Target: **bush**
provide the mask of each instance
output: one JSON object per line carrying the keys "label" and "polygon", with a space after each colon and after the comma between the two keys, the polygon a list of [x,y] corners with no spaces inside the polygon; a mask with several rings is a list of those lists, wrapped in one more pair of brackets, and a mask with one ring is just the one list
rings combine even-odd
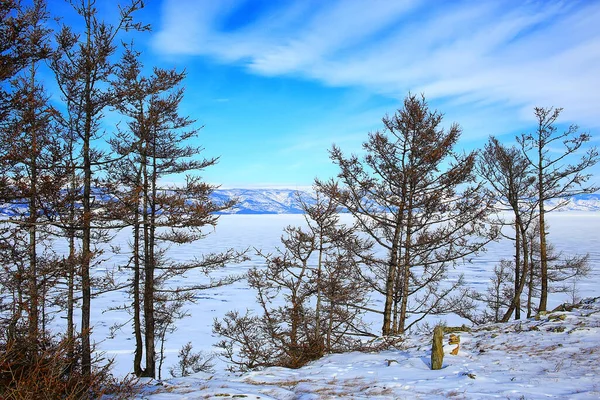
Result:
{"label": "bush", "polygon": [[169,372],[174,377],[183,377],[188,376],[193,373],[204,372],[211,373],[215,371],[213,369],[214,365],[213,361],[214,356],[210,355],[206,355],[202,352],[192,352],[192,345],[190,341],[180,349],[178,356],[179,360],[177,366],[170,368]]}
{"label": "bush", "polygon": [[130,398],[134,393],[135,382],[128,378],[122,381],[115,380],[110,373],[111,362],[99,367],[102,362],[102,358],[94,358],[91,376],[83,375],[81,367],[81,350],[79,342],[71,343],[65,339],[59,340],[43,340],[33,343],[25,337],[0,342],[0,396],[1,400],[18,399],[22,400],[57,399],[97,399],[110,393],[112,399],[121,399]]}

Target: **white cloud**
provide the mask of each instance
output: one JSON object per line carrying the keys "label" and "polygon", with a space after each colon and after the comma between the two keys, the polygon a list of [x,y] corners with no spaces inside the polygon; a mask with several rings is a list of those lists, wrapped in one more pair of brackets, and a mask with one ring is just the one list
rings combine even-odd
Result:
{"label": "white cloud", "polygon": [[454,103],[499,106],[517,109],[519,115],[531,112],[533,105],[565,107],[564,117],[588,126],[600,125],[600,29],[600,2],[571,2],[470,2],[345,0],[309,3],[301,2],[275,8],[238,30],[223,31],[218,23],[238,6],[234,0],[206,1],[169,0],[164,3],[163,23],[155,37],[155,47],[164,53],[205,55],[224,62],[244,65],[253,73],[272,76],[291,75],[319,81],[327,85],[356,86],[402,99],[408,90],[425,93],[429,99],[452,98]]}

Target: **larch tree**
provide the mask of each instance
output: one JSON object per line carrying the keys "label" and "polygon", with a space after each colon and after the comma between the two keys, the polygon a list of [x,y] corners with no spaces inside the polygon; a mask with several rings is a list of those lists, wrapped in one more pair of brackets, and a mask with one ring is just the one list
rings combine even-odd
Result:
{"label": "larch tree", "polygon": [[[503,146],[495,137],[491,137],[480,154],[477,170],[492,190],[492,195],[495,200],[495,208],[499,211],[511,211],[514,220],[503,225],[512,225],[515,231],[514,244],[515,250],[514,263],[510,263],[514,269],[512,298],[508,300],[508,306],[503,315],[497,322],[501,320],[505,322],[514,314],[516,319],[520,319],[521,304],[520,299],[530,270],[530,245],[528,241],[529,232],[536,213],[537,205],[532,199],[536,198],[533,192],[535,180],[529,163],[519,148]],[[506,265],[502,265],[501,269],[505,269]],[[504,274],[498,274],[497,279]],[[495,282],[497,286],[501,282]]]}
{"label": "larch tree", "polygon": [[[190,243],[205,237],[203,228],[216,226],[218,219],[217,213],[231,207],[233,202],[222,204],[214,202],[210,197],[215,187],[202,181],[198,173],[219,161],[215,158],[204,159],[199,157],[203,149],[192,144],[198,137],[199,129],[194,127],[195,121],[179,113],[184,92],[182,85],[186,73],[156,68],[150,76],[143,76],[138,53],[128,46],[119,65],[117,78],[113,84],[115,94],[122,100],[113,107],[126,118],[127,126],[119,131],[111,143],[113,152],[122,157],[109,168],[108,179],[112,184],[110,191],[116,197],[110,206],[113,219],[119,219],[132,228],[131,260],[128,266],[134,272],[131,280],[132,310],[135,340],[134,371],[137,376],[156,377],[157,340],[163,341],[167,326],[175,322],[174,315],[184,315],[177,311],[188,301],[193,301],[196,291],[229,283],[232,279],[211,280],[207,285],[180,287],[168,284],[169,280],[182,275],[191,270],[200,270],[208,275],[213,270],[243,259],[244,255],[233,250],[222,253],[206,254],[193,260],[181,262],[169,259],[167,252],[169,246]],[[170,178],[185,177],[185,181],[179,184],[164,184]]]}
{"label": "larch tree", "polygon": [[[546,311],[547,307],[549,287],[549,256],[547,240],[547,233],[546,213],[552,211],[565,205],[568,197],[578,194],[594,192],[598,188],[586,184],[591,176],[585,171],[598,162],[598,152],[596,147],[584,147],[590,139],[589,133],[580,133],[576,125],[570,125],[565,131],[560,131],[556,124],[562,108],[549,108],[535,107],[534,112],[537,122],[537,128],[534,132],[520,135],[517,139],[523,154],[535,172],[536,201],[538,209],[540,273],[541,284],[540,299],[538,311]],[[546,202],[553,199],[562,199],[550,209],[546,208]],[[557,152],[559,147],[563,148]]]}
{"label": "larch tree", "polygon": [[310,205],[302,201],[307,227],[287,226],[281,239],[283,247],[270,254],[258,253],[265,261],[265,268],[253,268],[248,274],[248,285],[257,292],[258,311],[241,314],[237,311],[229,311],[222,320],[215,320],[213,331],[223,338],[218,345],[224,352],[224,357],[231,361],[230,370],[243,371],[270,366],[297,368],[328,353],[347,351],[361,347],[359,337],[369,335],[362,319],[367,300],[367,288],[361,283],[359,270],[370,252],[371,243],[367,240],[360,238],[352,228],[339,223],[339,209],[335,201],[317,193],[316,203]]}
{"label": "larch tree", "polygon": [[325,196],[316,189],[314,202],[307,202],[299,196],[299,201],[305,213],[306,230],[313,243],[316,262],[311,263],[311,279],[315,292],[315,341],[321,343],[325,353],[332,353],[344,342],[344,334],[351,336],[368,335],[366,328],[361,322],[361,316],[365,310],[367,294],[361,279],[361,270],[372,256],[372,241],[359,237],[353,227],[340,223],[340,209],[335,199]]}
{"label": "larch tree", "polygon": [[103,112],[118,100],[110,90],[110,81],[114,74],[116,66],[113,58],[117,48],[117,37],[124,30],[143,30],[147,28],[133,21],[133,14],[144,5],[142,0],[133,0],[126,6],[119,8],[120,13],[117,23],[112,25],[98,19],[94,0],[78,0],[71,3],[83,22],[83,30],[81,34],[75,33],[71,27],[64,25],[56,36],[57,50],[52,65],[66,107],[65,128],[70,131],[69,136],[74,142],[70,147],[79,154],[71,159],[78,161],[73,167],[81,176],[81,187],[76,189],[81,191],[81,215],[75,216],[77,222],[72,224],[81,236],[81,254],[79,258],[81,278],[81,320],[82,362],[84,372],[89,376],[91,369],[91,343],[90,339],[91,327],[90,321],[92,289],[90,269],[94,253],[93,240],[97,215],[93,212],[96,195],[93,191],[94,187],[94,173],[106,160],[95,144],[103,133],[102,124]]}
{"label": "larch tree", "polygon": [[457,154],[453,151],[462,131],[456,123],[445,129],[441,127],[443,114],[429,109],[425,99],[411,94],[404,101],[404,106],[392,116],[383,117],[384,131],[369,134],[368,141],[363,144],[365,155],[360,158],[356,155],[347,156],[335,145],[330,152],[332,161],[339,166],[338,182],[333,180],[326,182],[317,181],[317,185],[324,194],[334,199],[354,216],[358,228],[385,250],[386,257],[373,264],[366,282],[384,296],[382,335],[400,334],[427,315],[433,313],[447,312],[459,308],[462,294],[455,296],[455,290],[463,284],[461,278],[445,287],[443,281],[451,267],[482,250],[493,235],[486,227],[485,222],[489,209],[489,200],[474,179],[475,153]]}
{"label": "larch tree", "polygon": [[[8,183],[4,188],[2,201],[7,203],[12,216],[3,223],[14,224],[21,229],[5,231],[13,242],[12,252],[17,256],[26,258],[27,267],[14,273],[15,279],[23,280],[16,290],[22,290],[19,307],[27,312],[28,339],[31,344],[37,344],[45,327],[44,313],[39,310],[45,307],[50,271],[43,268],[46,254],[42,254],[42,248],[47,245],[45,232],[53,217],[53,211],[49,206],[50,201],[60,189],[63,181],[58,163],[64,154],[61,144],[59,132],[55,119],[56,111],[49,104],[48,98],[38,76],[38,68],[42,61],[48,58],[51,52],[49,44],[50,32],[45,26],[49,17],[43,1],[35,1],[28,8],[19,9],[14,17],[26,23],[19,32],[19,45],[24,68],[10,80],[10,106],[4,114],[0,130],[0,162],[2,166],[4,179],[8,179]],[[19,266],[21,260],[13,259],[13,265]],[[27,232],[26,237],[21,234]]]}
{"label": "larch tree", "polygon": [[26,66],[30,58],[26,49],[27,36],[26,32],[30,22],[27,17],[27,13],[20,2],[15,0],[7,0],[0,3],[0,113],[0,122],[4,122],[7,115],[11,109],[11,96],[10,81],[16,74]]}

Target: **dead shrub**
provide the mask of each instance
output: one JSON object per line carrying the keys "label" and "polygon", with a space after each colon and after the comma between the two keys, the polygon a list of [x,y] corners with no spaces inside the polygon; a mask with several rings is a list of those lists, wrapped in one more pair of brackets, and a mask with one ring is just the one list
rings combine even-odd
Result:
{"label": "dead shrub", "polygon": [[70,344],[66,339],[58,340],[43,340],[33,343],[25,337],[0,342],[0,399],[5,400],[30,400],[53,399],[77,400],[82,399],[97,399],[110,393],[112,399],[122,399],[131,398],[135,393],[135,381],[130,378],[119,381],[110,374],[111,362],[101,365],[104,360],[98,356],[94,359],[92,372],[89,376],[82,372],[81,363],[81,347],[79,341]]}

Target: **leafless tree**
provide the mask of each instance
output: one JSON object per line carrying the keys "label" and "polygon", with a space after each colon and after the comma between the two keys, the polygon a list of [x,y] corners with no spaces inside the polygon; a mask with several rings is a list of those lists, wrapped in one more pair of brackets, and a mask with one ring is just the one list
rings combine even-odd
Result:
{"label": "leafless tree", "polygon": [[[222,204],[214,202],[210,196],[215,187],[201,181],[197,173],[217,162],[217,158],[199,159],[202,148],[189,145],[190,140],[197,137],[199,130],[192,119],[180,115],[179,106],[184,94],[181,84],[186,73],[155,68],[152,75],[144,77],[138,53],[128,46],[120,63],[113,86],[114,93],[122,100],[113,107],[126,118],[127,128],[121,130],[111,142],[112,150],[121,157],[111,165],[105,184],[114,199],[107,206],[110,218],[132,227],[132,250],[130,266],[133,272],[131,284],[133,301],[133,320],[136,345],[134,356],[134,372],[139,376],[156,377],[156,343],[176,321],[161,317],[160,312],[172,309],[164,303],[180,304],[193,300],[196,291],[229,283],[234,277],[211,281],[208,285],[189,287],[173,287],[166,284],[170,279],[180,276],[193,269],[200,270],[208,274],[215,269],[244,258],[243,252],[231,250],[222,253],[208,254],[190,261],[176,262],[168,258],[166,252],[169,246],[194,242],[204,237],[203,228],[217,225],[218,213],[232,206],[232,201]],[[165,178],[186,173],[186,181],[182,184],[161,185]],[[145,367],[141,365],[145,353]]]}
{"label": "leafless tree", "polygon": [[[529,163],[518,147],[505,147],[495,137],[491,137],[480,154],[477,170],[492,190],[492,195],[495,200],[495,207],[497,211],[510,211],[514,218],[509,222],[500,221],[504,225],[514,226],[515,237],[511,238],[515,243],[515,251],[514,262],[510,264],[514,270],[512,298],[501,320],[506,322],[514,312],[516,319],[520,319],[521,305],[520,301],[530,266],[528,234],[536,214],[537,206],[534,190],[535,177]],[[503,271],[507,269],[505,265],[500,267]]]}
{"label": "leafless tree", "polygon": [[357,338],[369,334],[361,319],[366,302],[366,289],[359,279],[359,269],[371,244],[357,237],[351,228],[339,224],[337,215],[338,209],[334,202],[320,194],[315,205],[304,204],[308,228],[287,227],[282,238],[283,249],[274,254],[259,254],[265,259],[266,267],[252,269],[248,274],[248,285],[257,291],[259,309],[254,312],[248,311],[244,314],[234,311],[227,313],[222,321],[215,320],[214,332],[223,337],[218,346],[231,364],[230,369],[241,371],[275,365],[297,368],[328,353],[356,348],[359,344]]}
{"label": "leafless tree", "polygon": [[124,30],[143,30],[147,28],[133,21],[133,14],[144,5],[142,0],[132,0],[127,6],[119,7],[120,15],[116,24],[112,25],[98,19],[94,0],[78,0],[71,3],[85,25],[81,34],[75,33],[69,26],[64,25],[56,37],[57,48],[52,65],[67,111],[64,124],[74,142],[71,149],[80,153],[72,160],[79,160],[74,169],[81,172],[81,202],[82,206],[81,213],[77,218],[76,228],[81,234],[81,254],[79,258],[81,275],[81,323],[84,372],[89,374],[91,370],[90,320],[92,289],[90,274],[90,267],[94,253],[93,246],[93,235],[96,216],[93,211],[97,193],[93,193],[94,181],[94,170],[103,164],[103,155],[95,145],[95,140],[99,139],[103,132],[101,124],[104,110],[117,100],[111,91],[109,83],[115,71],[116,66],[112,58],[115,53],[117,36]]}
{"label": "leafless tree", "polygon": [[[598,188],[587,184],[590,177],[586,170],[598,162],[598,152],[596,147],[584,147],[590,139],[589,133],[579,133],[577,125],[572,125],[561,133],[555,123],[562,112],[561,108],[547,108],[535,107],[534,112],[538,125],[535,132],[521,135],[517,139],[523,154],[534,171],[536,179],[536,202],[538,207],[541,287],[539,307],[539,311],[546,311],[548,298],[549,264],[547,237],[546,213],[552,211],[565,205],[568,197],[578,194],[594,192]],[[564,199],[551,209],[546,209],[546,202],[553,199]],[[557,154],[557,149],[562,146],[562,150]]]}
{"label": "leafless tree", "polygon": [[[404,107],[391,116],[383,117],[384,131],[372,133],[363,145],[366,155],[360,159],[357,155],[347,156],[335,145],[330,152],[331,158],[340,170],[338,177],[339,181],[317,182],[319,189],[355,216],[357,227],[387,252],[387,256],[371,266],[372,273],[367,282],[385,297],[382,333],[388,335],[403,333],[408,327],[431,313],[447,312],[459,306],[459,298],[453,295],[463,281],[459,280],[448,287],[441,286],[449,268],[481,250],[494,234],[485,227],[484,221],[490,209],[490,202],[474,177],[475,153],[455,154],[453,149],[460,136],[461,128],[454,124],[447,130],[441,128],[442,114],[430,110],[424,98],[409,94],[404,101]],[[408,325],[407,320],[411,315],[415,318]]]}

